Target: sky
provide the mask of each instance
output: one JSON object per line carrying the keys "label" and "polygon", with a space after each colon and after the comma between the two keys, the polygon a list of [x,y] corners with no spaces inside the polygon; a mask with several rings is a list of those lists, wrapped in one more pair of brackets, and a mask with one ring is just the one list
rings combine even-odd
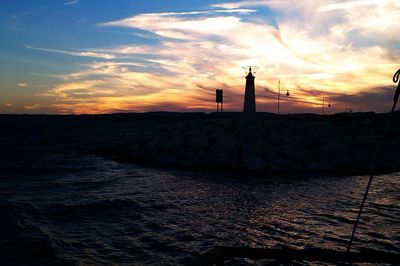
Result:
{"label": "sky", "polygon": [[[395,87],[391,77],[400,67],[400,0],[313,1],[282,0],[215,1],[159,0],[148,1],[127,0],[1,0],[0,8],[0,114],[83,114],[161,111],[199,111],[210,112],[215,110],[215,89],[224,89],[224,110],[229,111],[242,111],[246,72],[241,67],[251,65],[259,67],[255,74],[257,111],[276,112],[279,79],[281,96],[280,113],[322,112],[323,103],[326,113],[342,112],[346,110],[385,112],[390,109]],[[290,97],[285,95],[289,89]]]}

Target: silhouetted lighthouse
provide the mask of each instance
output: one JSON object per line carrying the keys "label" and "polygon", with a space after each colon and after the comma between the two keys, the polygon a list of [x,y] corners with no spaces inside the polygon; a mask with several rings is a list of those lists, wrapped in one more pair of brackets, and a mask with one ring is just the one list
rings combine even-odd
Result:
{"label": "silhouetted lighthouse", "polygon": [[244,103],[243,112],[246,113],[255,113],[256,111],[255,92],[255,84],[254,82],[255,76],[253,76],[251,66],[250,66],[248,71],[249,71],[246,77],[246,83],[245,90]]}

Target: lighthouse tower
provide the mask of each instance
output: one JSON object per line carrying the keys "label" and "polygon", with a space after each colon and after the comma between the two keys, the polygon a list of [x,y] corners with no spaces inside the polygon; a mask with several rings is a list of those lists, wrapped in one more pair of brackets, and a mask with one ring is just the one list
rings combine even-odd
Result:
{"label": "lighthouse tower", "polygon": [[255,113],[256,111],[255,92],[255,81],[254,83],[255,76],[253,76],[251,65],[248,70],[248,73],[246,77],[246,82],[244,99],[244,103],[243,112],[246,113]]}

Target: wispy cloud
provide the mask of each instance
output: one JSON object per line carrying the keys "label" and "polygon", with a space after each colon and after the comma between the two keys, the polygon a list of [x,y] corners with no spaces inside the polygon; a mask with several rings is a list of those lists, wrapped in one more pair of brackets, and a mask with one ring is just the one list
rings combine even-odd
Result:
{"label": "wispy cloud", "polygon": [[22,12],[16,13],[10,16],[13,17],[11,18],[17,19],[21,17],[22,17],[36,13],[41,11],[44,10],[48,9],[50,7],[47,5],[43,6],[42,6],[35,8],[34,9]]}
{"label": "wispy cloud", "polygon": [[78,0],[74,0],[66,2],[62,5],[74,5],[78,4]]}
{"label": "wispy cloud", "polygon": [[344,2],[334,3],[323,5],[319,8],[318,7],[318,11],[324,11],[343,10],[349,10],[359,7],[357,8],[368,6],[375,6],[380,4],[378,3],[383,1],[375,0],[359,0],[357,1],[348,1]]}
{"label": "wispy cloud", "polygon": [[215,7],[227,9],[237,9],[243,7],[253,6],[257,6],[268,5],[268,1],[264,1],[256,0],[254,1],[246,1],[232,2],[226,3],[214,4],[211,6]]}
{"label": "wispy cloud", "polygon": [[227,33],[235,29],[240,19],[239,17],[231,16],[192,17],[183,17],[180,15],[197,14],[204,12],[185,12],[183,13],[159,13],[143,14],[120,20],[99,24],[102,26],[114,26],[141,29],[152,32],[160,36],[174,39],[193,40],[200,39],[198,35],[202,36],[209,35],[219,35],[225,32]]}
{"label": "wispy cloud", "polygon": [[[39,12],[53,7],[60,6],[60,4],[49,4],[51,5],[46,5],[37,7],[27,11],[16,13],[11,15],[12,18],[16,19],[29,15],[34,14]],[[73,1],[68,1],[62,4],[63,5],[74,5],[78,4],[78,0],[71,0]]]}
{"label": "wispy cloud", "polygon": [[115,56],[111,54],[98,52],[90,51],[73,51],[57,49],[44,48],[38,47],[26,46],[27,49],[42,51],[46,52],[57,53],[74,56],[85,57],[90,57],[108,59],[113,59],[116,57]]}
{"label": "wispy cloud", "polygon": [[24,105],[23,107],[28,110],[38,109],[39,108],[43,107],[43,105],[39,104],[26,104],[28,105]]}
{"label": "wispy cloud", "polygon": [[20,82],[16,85],[19,87],[27,87],[28,85],[28,83],[24,82]]}
{"label": "wispy cloud", "polygon": [[295,22],[305,30],[310,31],[318,35],[332,28],[337,28],[346,29],[348,34],[352,34],[356,37],[355,33],[363,34],[364,36],[372,39],[372,34],[378,34],[386,37],[399,39],[399,27],[395,24],[400,18],[400,2],[396,0],[365,0],[343,1],[334,0],[330,1],[318,1],[308,0],[300,1],[290,0],[286,1],[278,0],[256,0],[252,1],[248,1],[230,2],[212,5],[215,7],[226,8],[237,8],[263,6],[267,7],[281,14],[277,19],[282,23]]}

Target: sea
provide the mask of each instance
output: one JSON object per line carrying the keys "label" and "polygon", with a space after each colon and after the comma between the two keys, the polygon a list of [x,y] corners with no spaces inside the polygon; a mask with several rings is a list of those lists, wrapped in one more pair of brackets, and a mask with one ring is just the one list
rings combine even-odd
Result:
{"label": "sea", "polygon": [[[172,123],[167,119],[145,119],[126,116],[18,116],[0,115],[0,265],[180,265],[218,245],[280,248],[289,247],[299,249],[313,247],[342,251],[346,249],[361,200],[368,180],[368,176],[332,176],[302,174],[286,176],[201,171],[185,171],[174,169],[158,169],[106,160],[91,151],[97,147],[128,139],[153,129],[160,123]],[[400,172],[376,176],[373,181],[353,244],[353,250],[373,249],[400,254]],[[240,262],[244,265],[262,265],[256,260],[245,259]]]}

